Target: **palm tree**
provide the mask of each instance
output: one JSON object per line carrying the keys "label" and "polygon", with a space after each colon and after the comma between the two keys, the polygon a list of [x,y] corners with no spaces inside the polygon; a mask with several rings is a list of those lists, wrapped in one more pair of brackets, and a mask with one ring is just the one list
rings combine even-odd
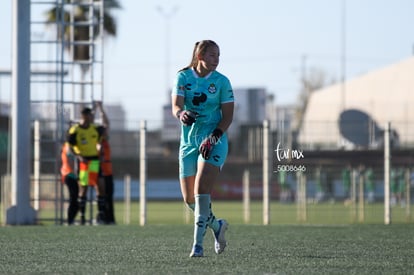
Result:
{"label": "palm tree", "polygon": [[[81,74],[82,80],[83,80],[90,67],[88,62],[81,62],[90,60],[90,46],[86,43],[81,42],[87,42],[98,37],[101,34],[99,24],[94,24],[93,29],[93,37],[90,37],[90,23],[88,24],[90,17],[89,12],[91,8],[93,13],[92,16],[92,22],[100,22],[101,18],[101,14],[98,9],[93,9],[90,4],[91,0],[63,0],[65,4],[77,4],[72,18],[73,22],[69,22],[71,21],[71,15],[69,11],[64,9],[62,5],[57,5],[46,12],[46,15],[48,24],[56,24],[57,38],[63,40],[66,49],[70,54],[73,61],[80,61]],[[122,8],[117,0],[93,0],[93,2],[99,2],[104,1],[103,20],[103,30],[107,35],[116,36],[117,28],[115,19],[111,14],[112,10]],[[67,42],[72,40],[72,34],[75,44],[71,53],[71,44]],[[71,32],[71,23],[73,24],[73,35]],[[82,100],[84,87],[82,85]],[[60,21],[64,24],[59,24]]]}

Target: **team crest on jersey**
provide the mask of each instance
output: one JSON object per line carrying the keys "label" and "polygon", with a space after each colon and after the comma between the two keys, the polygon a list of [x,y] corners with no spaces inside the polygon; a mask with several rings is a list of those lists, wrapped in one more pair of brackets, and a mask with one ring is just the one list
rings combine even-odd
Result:
{"label": "team crest on jersey", "polygon": [[210,84],[208,88],[208,92],[212,94],[216,93],[217,89],[216,91],[216,87],[214,83]]}

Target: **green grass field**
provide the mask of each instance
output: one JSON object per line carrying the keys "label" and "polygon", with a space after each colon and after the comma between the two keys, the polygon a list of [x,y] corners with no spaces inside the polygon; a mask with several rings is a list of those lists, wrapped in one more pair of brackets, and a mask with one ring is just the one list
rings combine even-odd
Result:
{"label": "green grass field", "polygon": [[[123,204],[116,204],[118,225],[106,226],[56,226],[49,222],[41,222],[46,225],[33,226],[0,227],[0,274],[7,274],[411,274],[414,269],[414,223],[405,223],[404,209],[397,207],[392,211],[394,224],[382,225],[383,215],[381,205],[366,205],[365,210],[365,224],[358,224],[353,208],[342,204],[321,204],[309,205],[307,211],[308,222],[297,222],[295,204],[272,204],[272,225],[261,226],[262,210],[260,202],[253,202],[251,210],[251,222],[244,225],[241,203],[233,202],[215,202],[213,206],[216,214],[221,217],[226,217],[231,224],[227,233],[228,245],[225,252],[219,255],[214,254],[212,233],[208,232],[205,238],[205,258],[188,258],[191,249],[193,228],[191,224],[186,224],[186,212],[181,202],[149,202],[147,225],[142,227],[138,225],[138,206],[135,202],[131,207],[131,225],[123,225]],[[50,212],[42,211],[40,216],[51,216]]]}
{"label": "green grass field", "polygon": [[[382,203],[365,204],[363,211],[357,206],[347,205],[342,202],[330,203],[329,202],[316,204],[310,203],[307,205],[305,221],[298,219],[298,209],[295,203],[286,203],[272,202],[270,211],[271,215],[270,219],[272,224],[289,225],[295,224],[324,225],[368,224],[384,224],[384,207]],[[189,214],[181,201],[150,201],[147,205],[147,223],[152,225],[165,224],[175,224],[179,225],[189,223]],[[229,220],[232,224],[245,224],[242,203],[237,201],[228,202],[222,201],[213,201],[213,210],[218,217],[224,217]],[[414,223],[413,209],[407,217],[406,208],[396,206],[391,209],[393,223]],[[250,208],[250,220],[247,224],[258,225],[263,224],[263,218],[262,203],[259,201],[252,201]],[[132,202],[130,212],[130,225],[139,225],[139,204],[136,202]],[[124,224],[124,203],[118,202],[115,207],[117,220],[118,224]],[[40,218],[53,218],[55,213],[54,210],[47,210],[40,213]],[[53,222],[40,222],[43,224],[53,224]],[[96,212],[96,205],[92,208]]]}
{"label": "green grass field", "polygon": [[414,251],[414,225],[395,225],[302,226],[298,225],[230,225],[227,237],[229,244],[225,252],[219,255],[214,254],[212,235],[208,232],[205,239],[205,258],[188,258],[192,240],[192,225],[184,225],[112,226],[38,226],[4,227],[0,228],[0,274],[7,274],[232,274],[408,274],[414,271],[413,255]]}

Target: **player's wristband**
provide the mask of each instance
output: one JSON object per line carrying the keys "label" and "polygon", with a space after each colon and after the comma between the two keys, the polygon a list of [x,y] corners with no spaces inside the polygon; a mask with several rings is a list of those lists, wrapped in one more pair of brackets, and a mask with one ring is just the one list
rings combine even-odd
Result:
{"label": "player's wristband", "polygon": [[223,134],[223,131],[219,128],[217,128],[213,130],[212,135],[213,136],[217,138],[218,139],[220,139]]}

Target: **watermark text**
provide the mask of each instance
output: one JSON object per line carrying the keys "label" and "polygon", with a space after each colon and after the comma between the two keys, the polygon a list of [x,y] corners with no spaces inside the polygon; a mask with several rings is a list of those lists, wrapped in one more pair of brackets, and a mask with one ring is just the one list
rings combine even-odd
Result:
{"label": "watermark text", "polygon": [[[297,149],[284,148],[282,147],[280,141],[277,145],[276,149],[273,151],[275,152],[277,161],[280,162],[288,160],[297,160],[304,159],[304,154],[303,150]],[[280,164],[276,163],[275,166],[274,172],[305,172],[306,170],[306,166],[302,165],[286,164]]]}

